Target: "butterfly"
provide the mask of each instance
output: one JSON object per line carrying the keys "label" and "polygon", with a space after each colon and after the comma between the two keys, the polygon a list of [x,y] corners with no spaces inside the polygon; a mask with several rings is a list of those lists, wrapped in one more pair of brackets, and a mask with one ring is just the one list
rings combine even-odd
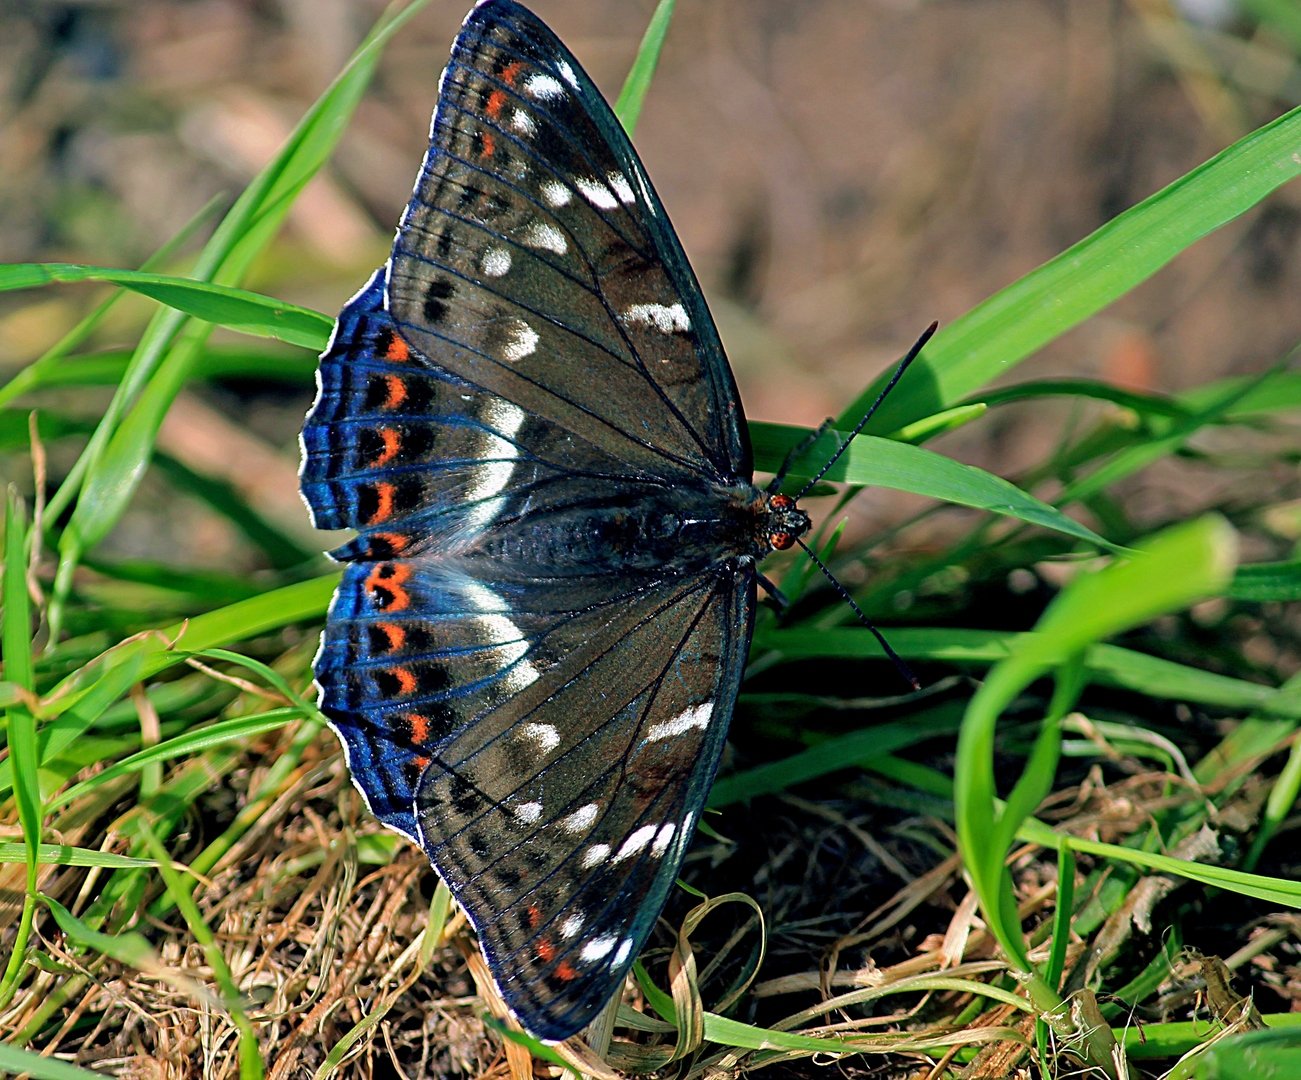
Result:
{"label": "butterfly", "polygon": [[746,662],[757,604],[757,561],[804,535],[810,522],[791,497],[754,486],[751,448],[736,386],[704,298],[664,209],[621,125],[577,60],[540,19],[513,0],[482,0],[465,19],[440,84],[427,153],[387,262],[343,308],[318,370],[319,391],[303,428],[302,491],[316,527],[357,532],[331,555],[345,564],[314,665],[321,706],[341,740],[354,781],[382,823],[420,844],[472,922],[501,997],[526,1030],[547,1041],[564,1040],[590,1023],[619,989],[663,908],[711,788]]}

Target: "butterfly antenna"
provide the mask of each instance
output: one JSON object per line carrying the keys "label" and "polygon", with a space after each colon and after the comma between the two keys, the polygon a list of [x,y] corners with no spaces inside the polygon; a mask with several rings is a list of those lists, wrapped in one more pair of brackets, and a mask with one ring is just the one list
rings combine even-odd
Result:
{"label": "butterfly antenna", "polygon": [[846,451],[874,414],[911,364],[917,357],[938,328],[938,321],[934,321],[921,335],[897,366],[889,381],[837,450],[827,461],[813,478],[808,481],[795,497],[797,501],[819,482]]}
{"label": "butterfly antenna", "polygon": [[874,624],[870,621],[844,585],[835,577],[829,569],[803,540],[797,537],[796,542],[832,585],[844,601],[848,604],[862,624],[874,635],[902,678],[916,691],[921,690],[921,683],[891,646]]}

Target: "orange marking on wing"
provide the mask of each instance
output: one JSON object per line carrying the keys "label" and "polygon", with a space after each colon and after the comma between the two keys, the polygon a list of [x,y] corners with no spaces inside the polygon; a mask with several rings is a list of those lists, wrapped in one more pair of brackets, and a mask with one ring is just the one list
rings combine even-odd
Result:
{"label": "orange marking on wing", "polygon": [[384,606],[387,611],[401,611],[410,605],[410,596],[402,586],[410,576],[412,571],[409,565],[402,563],[381,563],[374,568],[365,580],[365,587],[368,592],[382,591],[388,593],[391,598],[390,602]]}
{"label": "orange marking on wing", "polygon": [[530,927],[535,929],[540,924],[542,917],[540,909],[535,905],[530,905],[526,910],[526,914]]}
{"label": "orange marking on wing", "polygon": [[375,626],[388,639],[388,651],[392,652],[402,648],[405,642],[405,630],[401,625],[392,623],[380,623]]}
{"label": "orange marking on wing", "polygon": [[406,400],[408,395],[404,380],[396,375],[389,374],[384,376],[387,388],[387,396],[381,407],[386,410],[393,410],[399,408]]}
{"label": "orange marking on wing", "polygon": [[506,93],[500,89],[496,89],[491,92],[487,100],[485,108],[486,115],[494,120],[498,118],[507,99]]}
{"label": "orange marking on wing", "polygon": [[492,132],[484,131],[482,134],[483,158],[489,158],[493,156],[495,149],[495,137]]}
{"label": "orange marking on wing", "polygon": [[412,742],[417,745],[423,744],[428,737],[429,723],[429,718],[419,713],[408,713],[407,718],[410,728]]}
{"label": "orange marking on wing", "polygon": [[370,464],[370,468],[378,468],[387,464],[399,453],[402,441],[400,433],[395,428],[384,428],[379,431],[379,435],[383,443],[383,449],[380,453]]}
{"label": "orange marking on wing", "polygon": [[513,86],[516,78],[525,65],[523,61],[514,61],[508,65],[503,70],[500,77],[505,84]]}
{"label": "orange marking on wing", "polygon": [[566,982],[574,980],[578,977],[578,971],[567,961],[563,961],[554,968],[553,974],[561,980]]}
{"label": "orange marking on wing", "polygon": [[408,361],[410,357],[410,348],[404,339],[394,334],[389,340],[385,354],[385,358],[391,361],[400,363]]}
{"label": "orange marking on wing", "polygon": [[377,500],[377,506],[367,523],[371,525],[383,522],[391,516],[393,511],[393,501],[396,489],[394,484],[387,482],[381,482],[374,485],[374,489]]}
{"label": "orange marking on wing", "polygon": [[396,666],[387,670],[399,681],[399,691],[402,696],[408,696],[414,692],[418,684],[418,680],[412,671],[408,667]]}
{"label": "orange marking on wing", "polygon": [[549,962],[554,958],[555,952],[555,947],[549,938],[543,937],[538,940],[536,944],[536,949],[538,957],[545,962]]}
{"label": "orange marking on wing", "polygon": [[413,765],[422,770],[429,765],[430,760],[429,756],[419,755],[411,759]]}
{"label": "orange marking on wing", "polygon": [[372,541],[386,544],[390,555],[401,552],[409,542],[409,538],[406,534],[398,533],[382,533],[371,536]]}

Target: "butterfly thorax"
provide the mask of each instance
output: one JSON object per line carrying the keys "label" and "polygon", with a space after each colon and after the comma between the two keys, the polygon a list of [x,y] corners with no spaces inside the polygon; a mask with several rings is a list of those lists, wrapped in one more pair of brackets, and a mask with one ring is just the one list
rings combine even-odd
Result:
{"label": "butterfly thorax", "polygon": [[680,574],[705,570],[733,558],[756,561],[776,547],[787,546],[809,528],[808,518],[785,496],[772,496],[744,481],[732,485],[704,484],[642,489],[634,494],[625,493],[523,514],[486,528],[460,556],[472,562],[483,557],[494,562],[496,571],[562,577],[635,572]]}

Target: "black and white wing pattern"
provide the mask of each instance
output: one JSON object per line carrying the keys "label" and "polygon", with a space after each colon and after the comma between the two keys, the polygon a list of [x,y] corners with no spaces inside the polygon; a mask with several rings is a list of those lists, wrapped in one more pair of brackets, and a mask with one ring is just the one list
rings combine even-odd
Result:
{"label": "black and white wing pattern", "polygon": [[618,989],[662,908],[709,792],[742,676],[755,612],[755,560],[808,522],[788,499],[755,490],[740,400],[703,296],[627,136],[576,59],[538,18],[512,0],[484,0],[467,17],[442,80],[427,154],[387,265],[345,306],[320,367],[318,396],[303,429],[302,491],[319,528],[354,528],[358,536],[333,554],[346,563],[315,665],[322,706],[343,742],[354,779],[378,818],[422,845],[474,925],[503,999],[530,1033],[556,1041],[583,1029]]}

